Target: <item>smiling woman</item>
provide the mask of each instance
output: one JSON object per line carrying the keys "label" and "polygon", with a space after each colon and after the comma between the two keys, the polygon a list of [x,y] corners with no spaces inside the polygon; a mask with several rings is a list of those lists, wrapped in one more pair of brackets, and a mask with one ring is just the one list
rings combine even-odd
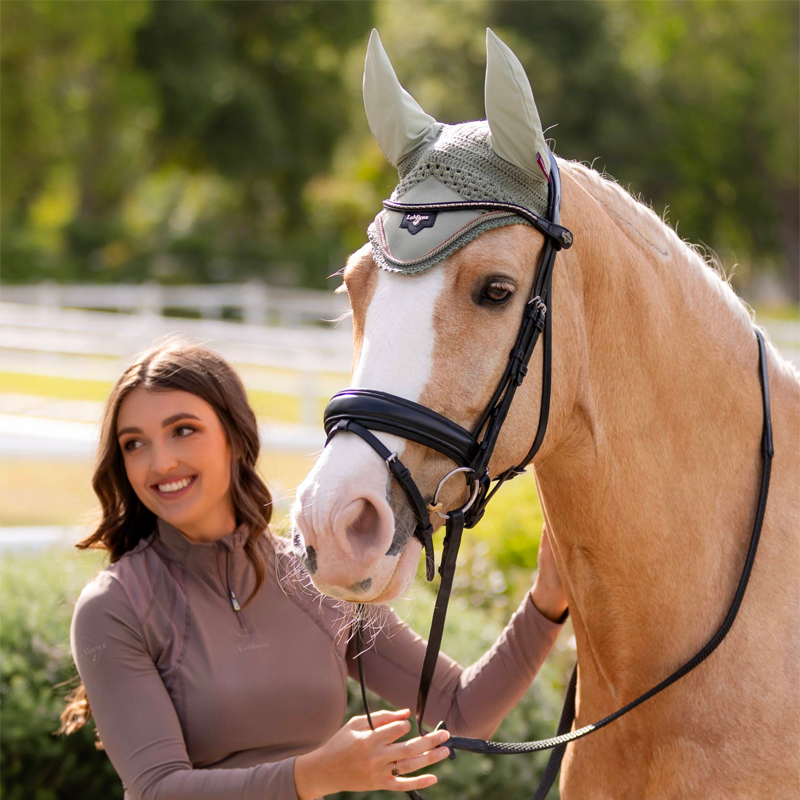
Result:
{"label": "smiling woman", "polygon": [[[235,513],[230,492],[230,447],[222,424],[211,406],[199,396],[183,390],[153,391],[140,386],[131,391],[119,406],[117,438],[123,454],[127,477],[143,504],[156,515],[168,520],[195,541],[214,541],[222,530],[235,528]],[[151,421],[144,429],[128,423],[137,420]]]}
{"label": "smiling woman", "polygon": [[[259,452],[258,426],[239,377],[222,358],[199,344],[177,337],[160,342],[133,362],[116,384],[106,406],[93,485],[104,514],[98,529],[77,546],[109,550],[111,564],[85,586],[74,608],[70,645],[82,681],[62,712],[62,732],[72,733],[94,717],[104,747],[123,783],[126,798],[309,800],[337,791],[421,789],[436,782],[435,775],[408,775],[446,758],[447,730],[398,742],[410,729],[408,706],[414,701],[426,643],[389,611],[365,656],[372,689],[403,711],[374,713],[372,732],[365,717],[355,717],[341,727],[348,677],[357,675],[355,639],[340,633],[340,611],[331,600],[288,578],[301,570],[289,543],[270,534],[271,496],[255,468]],[[443,719],[450,730],[467,735],[490,735],[525,692],[557,636],[566,601],[544,536],[540,578],[492,649],[466,670],[444,655],[439,658],[426,720],[432,726]]]}

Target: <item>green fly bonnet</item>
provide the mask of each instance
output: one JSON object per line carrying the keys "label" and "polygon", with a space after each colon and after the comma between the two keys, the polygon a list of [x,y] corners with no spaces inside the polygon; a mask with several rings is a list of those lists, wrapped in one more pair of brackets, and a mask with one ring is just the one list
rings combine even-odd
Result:
{"label": "green fly bonnet", "polygon": [[[487,30],[487,64],[485,86],[486,120],[449,125],[434,121],[400,84],[375,29],[368,45],[363,86],[364,100],[370,128],[387,160],[398,168],[400,180],[384,207],[367,230],[375,262],[386,270],[408,274],[423,272],[445,259],[488,229],[514,224],[532,224],[521,215],[507,209],[492,210],[491,203],[511,204],[543,219],[547,214],[551,154],[546,144],[530,84],[517,57],[491,30]],[[442,204],[467,202],[489,206],[452,209],[440,214]],[[401,206],[420,206],[437,205],[440,209],[407,211]]]}

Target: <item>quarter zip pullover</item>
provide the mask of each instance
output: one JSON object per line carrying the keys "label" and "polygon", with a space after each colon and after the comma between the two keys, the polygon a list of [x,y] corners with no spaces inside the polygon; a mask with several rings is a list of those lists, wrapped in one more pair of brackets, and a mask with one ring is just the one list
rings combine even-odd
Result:
{"label": "quarter zip pullover", "polygon": [[[84,588],[76,605],[71,628],[71,648],[106,752],[122,780],[127,800],[296,800],[293,772],[295,756],[320,747],[345,722],[347,677],[357,675],[353,640],[339,633],[339,613],[332,601],[293,576],[303,574],[288,542],[265,533],[256,542],[266,561],[265,583],[246,607],[242,607],[255,587],[255,571],[243,552],[248,530],[243,526],[214,542],[195,543],[159,517],[155,530],[122,558],[99,573]],[[541,616],[527,596],[499,639],[486,655],[466,670],[443,654],[439,659],[425,719],[430,727],[444,719],[454,734],[488,737],[525,692],[562,627]],[[397,707],[414,707],[425,642],[389,611],[387,623],[365,656],[370,687]]]}

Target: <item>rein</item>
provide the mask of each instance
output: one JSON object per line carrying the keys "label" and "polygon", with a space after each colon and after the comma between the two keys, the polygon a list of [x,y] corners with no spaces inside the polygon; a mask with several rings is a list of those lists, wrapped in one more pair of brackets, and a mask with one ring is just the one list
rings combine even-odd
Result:
{"label": "rein", "polygon": [[[540,266],[514,347],[510,352],[505,371],[482,416],[471,432],[424,406],[393,395],[366,389],[349,389],[335,394],[325,411],[326,445],[336,433],[356,433],[379,454],[407,495],[418,521],[414,534],[422,543],[426,554],[426,578],[433,581],[435,569],[430,513],[437,513],[446,520],[442,559],[438,570],[441,577],[418,691],[416,718],[420,734],[424,736],[423,717],[440,649],[463,529],[474,527],[483,515],[489,501],[504,482],[522,474],[540,448],[546,432],[550,406],[552,353],[551,344],[552,272],[557,251],[572,245],[572,234],[559,224],[560,180],[556,159],[552,153],[547,221],[521,207],[496,203],[449,203],[412,206],[386,201],[384,207],[407,212],[500,207],[521,215],[546,236]],[[761,447],[763,463],[759,500],[747,555],[737,589],[723,622],[706,644],[688,661],[644,694],[597,722],[573,730],[578,664],[572,671],[556,736],[548,739],[521,743],[504,743],[451,735],[445,745],[454,759],[456,750],[494,755],[511,755],[553,750],[533,800],[544,800],[557,775],[568,744],[610,724],[685,676],[712,654],[729,632],[743,600],[757,550],[767,504],[773,449],[766,347],[760,330],[755,329],[759,350],[759,372],[763,406]],[[538,427],[532,446],[523,461],[492,479],[488,470],[489,461],[517,388],[521,385],[540,334],[544,346],[541,405]],[[439,451],[459,465],[440,481],[431,504],[426,503],[406,466],[371,431],[385,431]],[[437,502],[440,489],[451,476],[462,471],[468,476],[471,495],[465,506],[445,514]],[[367,700],[363,653],[363,628],[360,618],[355,625],[358,667],[363,704],[370,727],[374,729]],[[423,800],[419,792],[409,791],[411,800]]]}

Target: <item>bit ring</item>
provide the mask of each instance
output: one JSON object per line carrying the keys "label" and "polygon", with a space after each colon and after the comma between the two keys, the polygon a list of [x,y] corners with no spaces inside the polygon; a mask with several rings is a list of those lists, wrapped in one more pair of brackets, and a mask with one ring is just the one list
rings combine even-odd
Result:
{"label": "bit ring", "polygon": [[[437,514],[444,519],[449,519],[449,514],[442,513],[439,509],[441,508],[441,504],[438,499],[442,487],[449,478],[453,475],[460,472],[474,472],[470,467],[459,467],[452,470],[441,479],[437,487],[432,501],[429,508],[432,508],[432,512]],[[467,502],[460,510],[466,512],[473,504],[477,498],[480,487],[479,481],[475,480],[471,496]]]}

